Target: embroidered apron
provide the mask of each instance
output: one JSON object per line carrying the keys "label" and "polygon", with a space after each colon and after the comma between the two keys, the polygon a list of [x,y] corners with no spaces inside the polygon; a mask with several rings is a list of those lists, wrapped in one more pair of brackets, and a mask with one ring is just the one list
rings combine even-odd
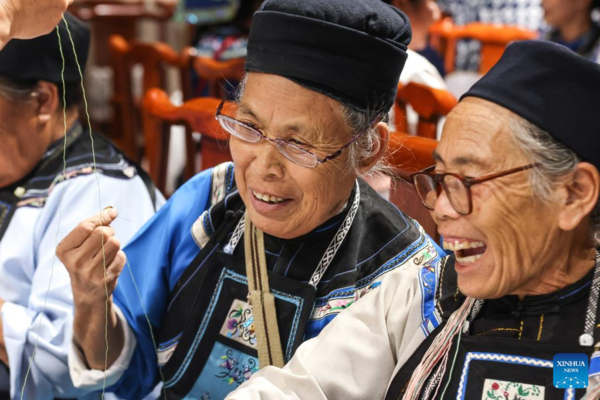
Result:
{"label": "embroidered apron", "polygon": [[[600,264],[597,251],[594,277],[589,296],[584,331],[580,338],[580,344],[564,344],[502,338],[494,338],[468,335],[464,330],[460,338],[457,351],[455,342],[449,352],[449,359],[444,372],[440,371],[437,366],[429,377],[419,397],[420,400],[441,399],[472,400],[560,400],[582,399],[586,392],[585,388],[578,389],[570,388],[569,382],[559,382],[556,389],[553,379],[553,358],[558,353],[579,353],[592,354],[594,339],[593,334],[597,319],[598,290],[600,289]],[[427,350],[445,325],[446,321],[419,346],[419,347],[393,379],[388,389],[385,400],[397,400],[401,399],[415,369],[419,364]],[[456,353],[456,361],[452,368],[452,359]]]}
{"label": "embroidered apron", "polygon": [[[215,233],[186,270],[173,291],[163,326],[159,334],[158,360],[165,383],[167,399],[222,399],[259,370],[252,311],[247,299],[248,293],[245,260],[232,254],[243,233],[244,222],[243,209],[234,213],[229,211]],[[304,332],[312,310],[316,294],[316,287],[349,230],[359,205],[360,191],[356,184],[356,194],[347,215],[308,283],[303,283],[268,271],[268,278],[271,290],[274,295],[282,350],[287,363],[303,340]],[[225,240],[233,228],[234,233],[229,241]],[[183,331],[179,329],[185,320]]]}

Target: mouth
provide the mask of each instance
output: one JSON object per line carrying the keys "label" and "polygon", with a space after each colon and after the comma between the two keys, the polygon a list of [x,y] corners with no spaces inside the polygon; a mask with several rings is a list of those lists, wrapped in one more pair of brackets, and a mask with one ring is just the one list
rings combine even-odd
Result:
{"label": "mouth", "polygon": [[272,195],[265,193],[259,192],[255,190],[251,190],[252,193],[255,200],[261,203],[265,203],[271,205],[277,205],[291,201],[291,199],[283,198]]}
{"label": "mouth", "polygon": [[482,242],[468,239],[444,238],[443,248],[454,252],[456,256],[456,261],[461,264],[472,264],[481,258],[487,250],[486,244]]}

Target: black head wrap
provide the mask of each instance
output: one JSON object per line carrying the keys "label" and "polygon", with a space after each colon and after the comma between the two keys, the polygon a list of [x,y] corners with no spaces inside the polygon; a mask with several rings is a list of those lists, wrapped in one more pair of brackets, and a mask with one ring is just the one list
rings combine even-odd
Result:
{"label": "black head wrap", "polygon": [[510,44],[496,65],[467,92],[460,100],[470,96],[481,98],[497,104],[511,111],[547,132],[574,152],[582,159],[591,163],[600,169],[600,119],[598,115],[600,111],[600,65],[586,59],[565,47],[554,43],[543,41],[524,41]]}
{"label": "black head wrap", "polygon": [[406,50],[412,36],[408,19],[402,12],[380,0],[266,0],[254,16],[249,37],[246,70],[283,76],[307,88],[329,96],[356,110],[387,112],[394,103],[399,77],[407,57]]}
{"label": "black head wrap", "polygon": [[[35,81],[42,80],[57,83],[61,83],[61,71],[63,63],[59,47],[59,39],[55,28],[50,33],[33,39],[24,40],[12,39],[0,52],[0,76],[21,81]],[[64,13],[69,27],[77,53],[77,57],[83,71],[87,60],[90,41],[90,30],[85,24],[69,13]],[[68,83],[78,82],[80,77],[75,60],[72,46],[65,23],[62,19],[58,25],[65,62],[64,80]]]}

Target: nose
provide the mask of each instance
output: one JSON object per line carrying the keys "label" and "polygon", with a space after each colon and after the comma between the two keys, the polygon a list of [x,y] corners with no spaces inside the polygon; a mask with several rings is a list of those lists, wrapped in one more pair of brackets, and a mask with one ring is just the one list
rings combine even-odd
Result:
{"label": "nose", "polygon": [[445,190],[441,189],[439,194],[435,203],[434,209],[432,211],[432,217],[438,226],[441,222],[447,220],[456,219],[462,216],[454,208],[451,203],[447,195]]}
{"label": "nose", "polygon": [[285,164],[286,160],[279,150],[276,144],[264,139],[255,145],[256,156],[251,165],[255,172],[265,180],[273,180],[282,179],[285,174]]}

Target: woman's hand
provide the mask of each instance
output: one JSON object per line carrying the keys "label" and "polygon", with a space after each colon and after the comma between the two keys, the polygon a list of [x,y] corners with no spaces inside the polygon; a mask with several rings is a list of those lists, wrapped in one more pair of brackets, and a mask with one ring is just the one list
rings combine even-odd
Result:
{"label": "woman's hand", "polygon": [[73,0],[0,0],[0,51],[8,41],[14,38],[21,39],[29,39],[49,33],[60,21],[64,13]]}
{"label": "woman's hand", "polygon": [[[117,216],[117,211],[111,207],[83,221],[61,241],[57,249],[57,255],[69,272],[73,293],[74,307],[73,338],[82,351],[90,368],[101,370],[111,365],[118,357],[122,350],[124,341],[123,330],[112,306],[112,294],[116,286],[118,278],[126,262],[125,253],[121,250],[119,240],[115,237],[113,228],[109,226]],[[108,356],[105,352],[105,333],[110,344]],[[108,315],[108,325],[104,324]]]}
{"label": "woman's hand", "polygon": [[96,301],[100,299],[106,299],[108,289],[109,297],[115,289],[117,280],[126,262],[125,252],[121,251],[119,240],[114,236],[114,229],[108,225],[117,217],[117,211],[111,207],[83,221],[61,241],[57,249],[57,255],[69,272],[71,279],[71,283],[75,300],[83,300]]}

